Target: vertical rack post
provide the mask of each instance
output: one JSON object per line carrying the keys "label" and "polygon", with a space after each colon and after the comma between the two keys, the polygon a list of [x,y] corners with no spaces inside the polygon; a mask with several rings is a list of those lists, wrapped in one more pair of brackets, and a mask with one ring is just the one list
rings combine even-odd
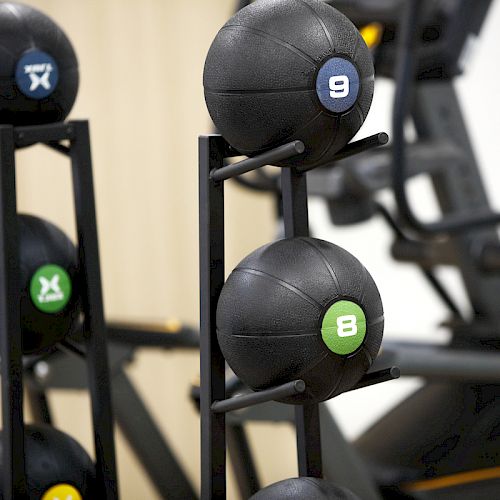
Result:
{"label": "vertical rack post", "polygon": [[110,500],[118,498],[118,492],[110,385],[101,281],[93,180],[88,121],[74,121],[69,123],[73,131],[70,150],[78,241],[80,270],[86,270],[80,274],[87,345],[87,361],[92,412],[99,498]]}
{"label": "vertical rack post", "polygon": [[[304,381],[299,379],[259,391],[226,399],[225,380],[225,361],[217,341],[216,322],[217,305],[225,279],[224,258],[224,197],[223,180],[269,165],[277,165],[284,160],[303,153],[306,148],[301,141],[293,141],[258,155],[227,166],[223,162],[224,158],[239,155],[220,135],[199,137],[199,175],[200,267],[200,333],[201,381],[200,407],[201,417],[201,500],[226,499],[226,446],[225,413],[257,404],[280,399],[304,392],[306,388]],[[322,462],[319,405],[315,404],[296,405],[295,414],[297,441],[298,467],[300,476],[322,478]],[[307,189],[306,175],[293,168],[282,168],[282,202],[285,236],[289,238],[309,236]],[[346,157],[386,143],[387,134],[376,135],[350,144],[338,153],[338,157]],[[398,378],[398,374],[392,369],[373,373],[358,385],[360,387]]]}
{"label": "vertical rack post", "polygon": [[15,162],[15,151],[14,130],[13,126],[1,125],[0,130],[0,279],[0,341],[2,396],[2,461],[3,499],[23,499],[27,497],[24,457],[23,386],[22,344],[20,318],[19,251],[19,246],[16,201]]}
{"label": "vertical rack post", "polygon": [[[322,464],[319,409],[318,404],[297,405],[295,411],[297,442],[298,468],[300,476],[322,477]],[[282,193],[283,215],[286,238],[309,236],[306,174],[297,172],[294,168],[283,168],[281,176],[282,180]]]}
{"label": "vertical rack post", "polygon": [[200,268],[200,330],[201,392],[200,406],[201,420],[201,499],[226,499],[226,451],[225,414],[212,412],[212,403],[225,398],[225,361],[219,346],[216,333],[216,312],[218,300],[224,283],[224,192],[223,181],[213,181],[210,175],[213,170],[222,167],[226,143],[222,137],[215,135],[199,137],[199,172]]}

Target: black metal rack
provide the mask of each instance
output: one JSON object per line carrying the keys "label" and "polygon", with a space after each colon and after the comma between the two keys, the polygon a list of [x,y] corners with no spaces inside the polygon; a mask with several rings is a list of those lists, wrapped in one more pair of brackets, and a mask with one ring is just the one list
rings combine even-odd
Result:
{"label": "black metal rack", "polygon": [[[72,121],[63,123],[26,127],[0,126],[0,334],[1,374],[2,378],[3,460],[3,498],[28,498],[24,465],[23,372],[23,359],[20,318],[19,258],[16,195],[15,150],[38,142],[70,157],[78,241],[78,255],[85,337],[85,353],[92,410],[98,496],[103,499],[117,499],[118,495],[109,374],[101,284],[90,144],[88,121]],[[65,146],[61,141],[69,141]]]}
{"label": "black metal rack", "polygon": [[[134,362],[138,349],[161,349],[166,351],[184,349],[199,350],[199,335],[197,331],[179,323],[172,328],[161,324],[137,323],[122,321],[107,321],[108,354],[110,371],[114,421],[161,498],[189,500],[195,500],[197,496],[189,479],[169,441],[169,434],[165,435],[149,411],[141,395],[127,371],[127,367]],[[26,393],[35,423],[51,425],[52,409],[47,401],[46,394],[47,390],[87,390],[88,380],[85,357],[77,354],[73,351],[66,352],[62,349],[57,349],[25,362],[24,370]],[[84,332],[75,332],[70,341],[80,339]]]}
{"label": "black metal rack", "polygon": [[[299,393],[305,391],[305,383],[300,379],[267,390],[226,398],[225,361],[217,341],[216,328],[216,312],[218,300],[224,283],[225,270],[224,253],[224,180],[292,157],[304,151],[304,144],[299,141],[294,141],[262,154],[224,167],[224,159],[240,155],[221,136],[216,134],[199,137],[200,233],[200,274],[201,314],[200,323],[201,389],[200,401],[201,421],[201,496],[203,500],[226,499],[226,427],[225,416],[227,412]],[[322,477],[322,463],[319,409],[318,404],[296,405],[295,414],[299,476]],[[306,173],[292,168],[282,168],[282,200],[285,229],[285,237],[309,236]],[[388,137],[382,133],[350,144],[337,154],[338,158],[344,158],[387,143]],[[363,378],[354,389],[397,378],[400,372],[394,368],[373,372]]]}

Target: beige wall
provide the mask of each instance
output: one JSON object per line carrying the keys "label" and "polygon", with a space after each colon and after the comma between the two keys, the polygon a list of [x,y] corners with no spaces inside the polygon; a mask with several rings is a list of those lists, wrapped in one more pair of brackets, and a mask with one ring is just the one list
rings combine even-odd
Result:
{"label": "beige wall", "polygon": [[[197,135],[211,130],[203,99],[202,82],[203,61],[213,36],[231,12],[233,0],[135,0],[29,0],[28,3],[52,16],[64,29],[72,41],[79,57],[81,73],[80,93],[70,118],[90,118],[105,305],[107,317],[163,319],[172,315],[195,325],[198,317],[197,192]],[[167,353],[142,351],[128,370],[161,427],[165,430],[194,481],[199,482],[199,433],[197,416],[187,397],[190,382],[198,375],[198,356],[191,353]],[[52,220],[74,235],[69,170],[65,159],[37,146],[18,153],[18,197],[20,210],[36,213]],[[252,195],[230,185],[227,195],[228,269],[248,252],[272,238],[272,201],[265,196]],[[294,445],[290,430],[283,426],[255,426],[251,433],[258,436],[261,469],[267,482],[295,474]],[[56,424],[71,433],[90,449],[91,437],[88,399],[80,393],[59,393],[50,395],[56,411]],[[121,492],[124,499],[157,498],[122,438],[118,436],[118,456]]]}

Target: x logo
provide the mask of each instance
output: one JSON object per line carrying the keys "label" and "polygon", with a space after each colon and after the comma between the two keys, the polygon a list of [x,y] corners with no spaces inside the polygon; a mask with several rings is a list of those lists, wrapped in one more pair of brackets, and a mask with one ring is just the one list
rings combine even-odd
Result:
{"label": "x logo", "polygon": [[39,76],[35,73],[30,73],[29,76],[31,80],[30,92],[36,90],[41,85],[44,89],[48,90],[52,87],[51,86],[49,79],[50,75],[50,71],[47,71],[40,76]]}
{"label": "x logo", "polygon": [[60,276],[57,274],[50,280],[44,277],[40,277],[39,279],[42,287],[40,293],[41,296],[46,296],[49,291],[56,293],[60,293],[61,291],[59,283]]}

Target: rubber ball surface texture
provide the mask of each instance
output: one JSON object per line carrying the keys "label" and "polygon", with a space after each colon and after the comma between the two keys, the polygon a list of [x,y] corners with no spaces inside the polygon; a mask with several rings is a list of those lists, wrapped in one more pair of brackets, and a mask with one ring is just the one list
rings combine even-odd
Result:
{"label": "rubber ball surface texture", "polygon": [[[78,290],[77,263],[77,251],[74,245],[65,233],[52,223],[37,217],[25,214],[18,215],[19,230],[21,303],[21,327],[23,338],[23,353],[28,354],[40,352],[51,347],[70,333],[79,325],[81,308]],[[32,280],[36,272],[47,265],[56,265],[65,271],[72,284],[71,297],[60,311],[49,313],[39,309],[36,305],[31,295]],[[47,292],[52,292],[50,281],[47,285]],[[60,287],[60,283],[54,284],[55,287]]]}
{"label": "rubber ball surface texture", "polygon": [[331,243],[318,239],[301,237],[281,240],[261,247],[242,260],[229,276],[222,290],[217,309],[217,335],[222,352],[233,371],[253,390],[260,390],[302,378],[306,384],[306,392],[283,400],[290,403],[319,402],[333,397],[352,388],[368,370],[377,355],[383,336],[383,308],[378,290],[371,276],[361,263],[347,251]]}
{"label": "rubber ball surface texture", "polygon": [[273,484],[263,489],[252,496],[250,500],[340,500],[360,500],[358,496],[347,490],[336,486],[322,479],[307,477],[301,477],[281,481]]}
{"label": "rubber ball surface texture", "polygon": [[69,40],[57,24],[44,14],[27,5],[3,1],[0,5],[0,123],[18,126],[43,124],[63,121],[69,113],[75,101],[79,83],[78,64],[75,52]]}
{"label": "rubber ball surface texture", "polygon": [[29,500],[40,500],[45,492],[55,484],[68,484],[74,486],[85,500],[96,499],[95,482],[95,467],[90,457],[81,445],[70,436],[48,425],[27,425],[25,429],[25,461],[28,495]]}
{"label": "rubber ball surface texture", "polygon": [[252,156],[291,141],[300,140],[305,144],[305,153],[279,164],[297,167],[306,170],[327,162],[356,134],[367,116],[373,96],[374,72],[372,57],[356,27],[342,14],[332,7],[319,0],[258,0],[235,14],[219,31],[211,46],[206,59],[203,77],[206,103],[212,119],[218,130],[232,146],[244,155]]}

